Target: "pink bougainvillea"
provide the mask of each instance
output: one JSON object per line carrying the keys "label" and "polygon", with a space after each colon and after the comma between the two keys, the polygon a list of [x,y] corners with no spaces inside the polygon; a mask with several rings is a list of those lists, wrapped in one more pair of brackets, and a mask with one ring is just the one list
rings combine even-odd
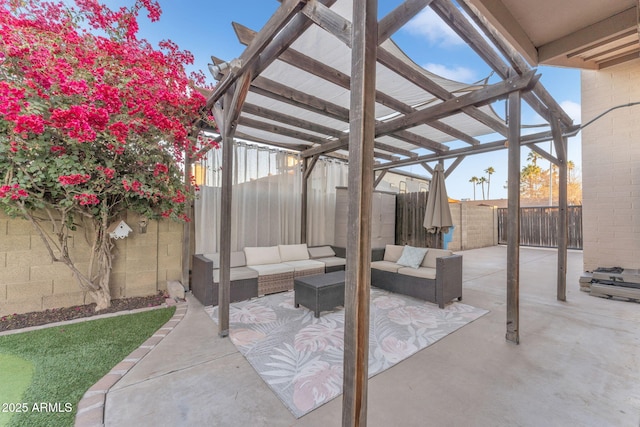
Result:
{"label": "pink bougainvillea", "polygon": [[[156,0],[133,0],[131,6],[113,10],[96,0],[80,0],[53,2],[37,0],[0,0],[0,180],[0,208],[10,215],[26,217],[37,223],[42,217],[31,213],[43,208],[60,213],[49,218],[59,218],[57,241],[48,241],[52,236],[40,235],[53,254],[58,247],[61,251],[51,258],[73,265],[65,248],[69,227],[75,227],[77,217],[93,219],[96,255],[104,257],[97,265],[110,266],[110,243],[104,229],[129,209],[152,219],[161,217],[188,221],[185,209],[193,198],[190,175],[185,177],[180,161],[186,156],[193,157],[217,145],[215,141],[198,136],[193,123],[214,122],[204,112],[205,98],[193,85],[205,83],[203,73],[187,74],[184,66],[193,63],[193,56],[170,41],[163,41],[156,47],[138,37],[138,18],[144,15],[153,22],[161,18],[161,8]],[[99,277],[103,293],[108,291],[108,273],[89,274],[84,278],[74,270],[74,275],[90,291],[94,290],[90,277]]]}
{"label": "pink bougainvillea", "polygon": [[85,183],[90,179],[90,175],[86,174],[72,174],[74,175],[60,176],[58,177],[58,181],[59,181],[61,185],[76,185]]}

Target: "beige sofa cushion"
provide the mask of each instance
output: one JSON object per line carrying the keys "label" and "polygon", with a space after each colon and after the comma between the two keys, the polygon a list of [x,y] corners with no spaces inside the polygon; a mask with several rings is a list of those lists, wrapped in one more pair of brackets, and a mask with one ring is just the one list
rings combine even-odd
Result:
{"label": "beige sofa cushion", "polygon": [[415,269],[411,267],[403,267],[398,270],[399,274],[416,277],[428,279],[436,279],[436,269],[434,268],[422,267]]}
{"label": "beige sofa cushion", "polygon": [[278,246],[272,246],[270,247],[245,247],[244,252],[246,259],[246,265],[250,266],[254,265],[277,264],[281,262],[280,254]]}
{"label": "beige sofa cushion", "polygon": [[[237,267],[230,270],[230,280],[232,281],[257,278],[259,273],[253,269],[246,267]],[[220,279],[220,270],[216,268],[213,272],[213,283],[219,283]]]}
{"label": "beige sofa cushion", "polygon": [[292,244],[288,245],[278,245],[281,263],[282,262],[304,260],[309,260],[309,253],[306,244]]}
{"label": "beige sofa cushion", "polygon": [[320,262],[316,260],[298,260],[294,261],[290,261],[282,263],[293,267],[296,272],[312,270],[317,269],[324,269],[324,263]]}
{"label": "beige sofa cushion", "polygon": [[401,266],[400,266],[394,262],[388,261],[383,261],[377,261],[371,262],[371,268],[392,272],[397,272],[398,270]]}
{"label": "beige sofa cushion", "polygon": [[404,245],[386,245],[385,250],[384,256],[383,260],[386,261],[394,262],[395,263],[401,256],[404,249]]}
{"label": "beige sofa cushion", "polygon": [[320,258],[333,257],[335,256],[335,252],[333,250],[330,246],[322,246],[320,247],[314,247],[308,248],[308,251],[311,258]]}
{"label": "beige sofa cushion", "polygon": [[423,267],[436,268],[436,258],[438,258],[453,255],[453,252],[449,250],[429,248],[425,257],[421,265]]}
{"label": "beige sofa cushion", "polygon": [[[234,268],[235,267],[241,267],[246,265],[246,261],[244,252],[240,251],[238,252],[231,252],[230,259],[231,262],[230,267]],[[215,269],[220,268],[219,253],[212,254],[204,254],[205,257],[213,261],[213,268]]]}

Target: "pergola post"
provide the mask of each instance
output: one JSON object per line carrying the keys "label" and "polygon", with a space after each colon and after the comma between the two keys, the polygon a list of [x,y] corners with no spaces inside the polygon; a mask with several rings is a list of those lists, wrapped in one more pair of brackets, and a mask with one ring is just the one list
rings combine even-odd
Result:
{"label": "pergola post", "polygon": [[520,158],[521,154],[520,135],[521,113],[521,96],[520,91],[509,93],[508,102],[508,184],[507,239],[507,299],[506,340],[519,344],[519,257],[520,223]]}
{"label": "pergola post", "polygon": [[558,243],[557,293],[557,299],[560,301],[566,301],[567,252],[568,248],[568,202],[567,181],[568,177],[567,152],[567,139],[563,136],[557,118],[551,120],[552,131],[558,160],[558,185],[559,203],[557,233]]}
{"label": "pergola post", "polygon": [[309,168],[309,158],[306,157],[302,159],[302,178],[301,211],[301,236],[300,243],[307,243],[308,236],[307,227],[307,223],[308,191],[308,178],[307,171]]}
{"label": "pergola post", "polygon": [[354,0],[353,5],[350,122],[349,145],[349,168],[347,242],[346,257],[348,261],[345,278],[345,315],[343,399],[342,426],[365,426],[367,422],[367,410],[369,330],[370,280],[371,246],[371,211],[373,188],[373,169],[375,129],[375,101],[376,89],[375,84],[377,48],[377,0]]}
{"label": "pergola post", "polygon": [[232,198],[233,148],[233,140],[237,124],[251,81],[251,72],[245,72],[240,79],[231,86],[224,94],[222,109],[218,105],[214,109],[214,113],[223,138],[223,143],[221,189],[220,234],[219,248],[220,264],[220,273],[218,311],[219,321],[219,336],[226,337],[229,333],[230,274],[231,267],[230,253],[231,255]]}
{"label": "pergola post", "polygon": [[[221,196],[220,227],[220,238],[219,249],[220,275],[218,300],[219,336],[224,337],[228,336],[229,332],[230,275],[231,229],[232,183],[233,163],[233,130],[230,125],[229,120],[229,113],[225,110],[223,115],[224,119],[222,125],[218,120],[218,125],[221,129],[223,138],[222,143],[222,157]],[[223,98],[225,106],[229,106],[231,99],[230,93],[227,92]]]}
{"label": "pergola post", "polygon": [[[182,275],[181,273],[182,284],[186,291],[190,291],[190,282],[189,278],[191,247],[191,222],[184,222],[183,227],[182,256]],[[189,193],[193,192],[192,191],[190,176],[192,164],[191,154],[186,149],[184,156],[185,183]],[[193,218],[193,211],[191,201],[185,207],[185,215],[189,218]]]}
{"label": "pergola post", "polygon": [[310,158],[308,157],[303,157],[302,170],[302,188],[301,211],[301,243],[308,243],[308,180],[319,159],[320,155],[316,155]]}

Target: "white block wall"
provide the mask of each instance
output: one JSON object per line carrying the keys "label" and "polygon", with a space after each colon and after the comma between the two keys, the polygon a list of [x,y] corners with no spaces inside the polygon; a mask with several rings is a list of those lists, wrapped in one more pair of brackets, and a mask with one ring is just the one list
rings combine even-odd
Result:
{"label": "white block wall", "polygon": [[[598,267],[620,266],[626,268],[640,268],[640,105],[632,107],[617,109],[586,127],[582,132],[583,221],[584,245],[584,269],[589,272]],[[599,71],[582,71],[582,124],[586,123],[609,108],[628,103],[640,101],[640,60]]]}

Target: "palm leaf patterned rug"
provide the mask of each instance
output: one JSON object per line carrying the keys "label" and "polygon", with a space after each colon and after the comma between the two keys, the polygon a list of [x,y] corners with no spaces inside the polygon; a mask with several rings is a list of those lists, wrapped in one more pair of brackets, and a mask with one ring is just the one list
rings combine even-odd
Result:
{"label": "palm leaf patterned rug", "polygon": [[[344,309],[321,313],[320,318],[315,318],[313,312],[303,307],[294,308],[294,292],[290,291],[236,303],[230,304],[230,339],[264,380],[297,419],[341,394],[343,381]],[[448,305],[440,310],[437,305],[375,288],[371,288],[370,325],[369,377],[376,375],[483,315],[488,311],[457,302]],[[214,321],[218,320],[217,307],[207,310]]]}

